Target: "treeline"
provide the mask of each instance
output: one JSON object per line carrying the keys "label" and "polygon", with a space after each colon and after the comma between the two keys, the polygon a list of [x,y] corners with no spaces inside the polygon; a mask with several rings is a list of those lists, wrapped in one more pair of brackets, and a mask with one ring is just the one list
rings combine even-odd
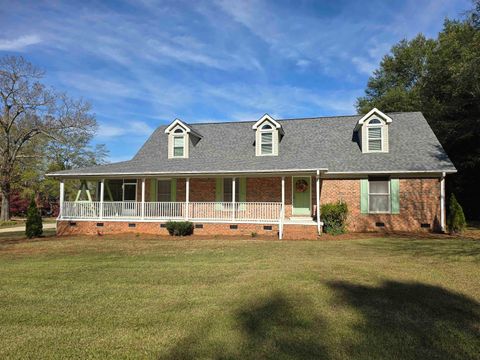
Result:
{"label": "treeline", "polygon": [[435,39],[429,39],[420,34],[411,40],[403,40],[393,46],[390,53],[384,56],[379,67],[369,79],[364,96],[357,99],[357,110],[362,113],[368,112],[374,106],[385,112],[406,111],[422,111],[442,145],[457,168],[458,173],[447,178],[447,193],[455,193],[469,219],[480,219],[480,40],[480,0],[475,0],[471,11],[465,13],[461,20],[445,20],[443,28]]}

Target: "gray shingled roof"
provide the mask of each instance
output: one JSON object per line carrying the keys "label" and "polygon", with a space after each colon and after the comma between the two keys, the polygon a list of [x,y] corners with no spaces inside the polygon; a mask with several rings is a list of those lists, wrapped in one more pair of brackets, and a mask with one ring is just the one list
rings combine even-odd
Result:
{"label": "gray shingled roof", "polygon": [[421,112],[387,114],[394,120],[389,126],[389,153],[362,153],[353,135],[354,128],[361,116],[322,117],[314,118],[277,120],[283,127],[285,134],[280,143],[278,156],[257,157],[255,154],[253,122],[206,123],[189,125],[204,137],[196,145],[190,144],[189,159],[168,159],[166,126],[158,127],[132,160],[87,168],[64,171],[49,175],[58,176],[171,173],[175,174],[259,171],[265,172],[324,169],[329,173],[344,172],[350,173],[363,172],[413,172],[417,171],[446,172],[454,172],[455,168],[443,149]]}

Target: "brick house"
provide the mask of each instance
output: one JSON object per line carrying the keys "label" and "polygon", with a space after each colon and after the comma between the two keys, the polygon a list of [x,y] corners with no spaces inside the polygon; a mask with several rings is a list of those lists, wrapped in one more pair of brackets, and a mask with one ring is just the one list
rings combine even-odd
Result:
{"label": "brick house", "polygon": [[[165,222],[169,220],[188,220],[195,223],[195,234],[273,234],[283,238],[314,238],[322,232],[320,204],[344,200],[349,207],[348,226],[349,231],[398,230],[402,231],[441,230],[445,229],[445,176],[456,171],[422,114],[418,112],[384,114],[376,108],[364,115],[277,120],[266,114],[255,122],[234,122],[189,124],[176,118],[170,125],[157,128],[132,160],[93,167],[56,172],[48,175],[60,179],[60,212],[57,229],[59,234],[133,232],[166,234]],[[81,183],[78,193],[70,199],[65,197],[64,182],[73,179]]]}

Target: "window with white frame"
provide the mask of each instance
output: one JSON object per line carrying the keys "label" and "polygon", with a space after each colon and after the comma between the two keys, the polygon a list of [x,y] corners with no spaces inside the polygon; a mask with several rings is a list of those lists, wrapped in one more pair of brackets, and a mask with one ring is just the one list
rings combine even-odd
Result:
{"label": "window with white frame", "polygon": [[173,138],[173,157],[177,157],[181,158],[185,156],[185,136],[183,135],[174,135]]}
{"label": "window with white frame", "polygon": [[367,127],[368,152],[383,152],[383,124],[378,118],[373,118],[368,122]]}
{"label": "window with white frame", "polygon": [[125,179],[123,185],[123,201],[136,201],[137,187],[137,181],[134,179]]}
{"label": "window with white frame", "polygon": [[389,179],[369,179],[368,184],[368,197],[369,213],[390,213],[391,200],[390,199],[390,183]]}
{"label": "window with white frame", "polygon": [[274,153],[274,138],[273,133],[274,129],[273,128],[269,123],[265,123],[260,129],[260,154],[263,155],[273,155]]}

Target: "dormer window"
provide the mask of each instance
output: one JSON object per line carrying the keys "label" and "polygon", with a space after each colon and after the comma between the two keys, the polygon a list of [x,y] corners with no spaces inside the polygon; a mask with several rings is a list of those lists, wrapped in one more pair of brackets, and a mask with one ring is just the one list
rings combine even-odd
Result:
{"label": "dormer window", "polygon": [[260,145],[261,155],[273,155],[273,130],[271,125],[267,123],[267,124],[263,125],[260,130],[260,140],[261,144]]}
{"label": "dormer window", "polygon": [[363,153],[389,152],[389,143],[388,138],[389,124],[393,121],[389,116],[374,108],[357,122],[355,129],[359,136],[360,146]]}
{"label": "dormer window", "polygon": [[175,135],[173,138],[173,157],[178,157],[182,158],[185,157],[185,138],[184,134],[179,136]]}
{"label": "dormer window", "polygon": [[256,154],[258,156],[274,156],[278,155],[279,143],[280,139],[283,134],[283,130],[280,124],[272,118],[267,114],[259,120],[253,125],[252,129],[256,130],[255,140]]}
{"label": "dormer window", "polygon": [[165,133],[168,134],[168,158],[172,159],[179,158],[189,158],[189,146],[191,142],[194,147],[202,137],[199,133],[195,131],[189,126],[177,118],[176,120],[165,129]]}
{"label": "dormer window", "polygon": [[368,152],[383,152],[383,135],[382,137],[383,129],[383,123],[379,119],[373,118],[368,122],[367,126],[368,148]]}

